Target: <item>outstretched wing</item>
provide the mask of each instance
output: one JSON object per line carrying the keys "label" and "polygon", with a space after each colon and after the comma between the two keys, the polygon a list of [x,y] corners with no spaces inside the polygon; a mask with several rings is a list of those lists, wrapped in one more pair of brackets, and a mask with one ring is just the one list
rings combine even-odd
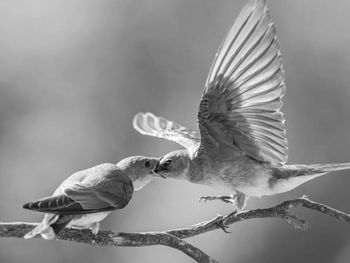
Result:
{"label": "outstretched wing", "polygon": [[181,145],[187,149],[192,154],[198,147],[200,143],[200,134],[185,127],[181,125],[161,117],[158,117],[153,114],[148,112],[144,113],[139,112],[134,116],[133,121],[133,126],[136,130],[142,134],[162,138],[167,139],[175,142]]}
{"label": "outstretched wing", "polygon": [[287,159],[288,146],[283,114],[280,110],[282,106],[282,98],[285,92],[284,72],[282,66],[281,55],[274,25],[271,20],[265,0],[251,0],[242,10],[220,47],[210,70],[200,104],[198,116],[202,142],[201,148],[205,151],[209,151],[214,144],[228,146],[254,159],[278,165],[285,163]]}
{"label": "outstretched wing", "polygon": [[107,182],[91,187],[78,184],[64,189],[64,193],[56,196],[49,197],[36,201],[28,203],[23,205],[24,208],[36,211],[48,213],[71,214],[84,214],[115,210],[116,209],[120,209],[126,206],[131,199],[133,192],[133,186],[131,181],[128,176],[123,175],[123,178],[117,178],[121,180],[111,182]]}

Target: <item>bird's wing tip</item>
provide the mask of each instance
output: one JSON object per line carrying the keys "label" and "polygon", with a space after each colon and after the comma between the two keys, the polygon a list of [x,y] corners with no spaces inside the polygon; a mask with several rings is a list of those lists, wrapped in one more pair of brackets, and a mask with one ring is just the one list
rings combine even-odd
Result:
{"label": "bird's wing tip", "polygon": [[22,208],[27,209],[31,209],[31,204],[33,203],[30,202],[28,203],[23,204]]}

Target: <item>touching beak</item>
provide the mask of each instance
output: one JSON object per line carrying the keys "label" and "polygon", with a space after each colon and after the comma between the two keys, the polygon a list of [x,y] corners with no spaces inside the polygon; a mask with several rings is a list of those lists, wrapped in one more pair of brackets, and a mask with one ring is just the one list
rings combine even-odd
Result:
{"label": "touching beak", "polygon": [[161,174],[157,173],[154,171],[150,172],[154,175],[152,176],[160,177],[166,179],[167,179],[167,177]]}
{"label": "touching beak", "polygon": [[[153,174],[158,177],[160,177],[166,179],[167,177],[160,173],[159,174],[160,169],[159,162],[153,171]],[[160,161],[162,158],[159,159],[159,160]]]}

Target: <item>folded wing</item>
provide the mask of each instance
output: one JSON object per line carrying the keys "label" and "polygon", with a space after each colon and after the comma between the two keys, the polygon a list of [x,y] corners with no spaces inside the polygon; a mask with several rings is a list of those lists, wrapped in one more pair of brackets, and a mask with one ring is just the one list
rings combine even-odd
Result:
{"label": "folded wing", "polygon": [[44,198],[40,200],[29,203],[23,205],[23,208],[46,213],[69,214],[84,214],[115,210],[116,209],[120,209],[126,206],[131,199],[133,192],[133,186],[131,181],[128,176],[124,175],[119,177],[118,181],[108,182],[104,182],[91,187],[84,185],[75,185],[65,189],[63,194],[55,196]]}

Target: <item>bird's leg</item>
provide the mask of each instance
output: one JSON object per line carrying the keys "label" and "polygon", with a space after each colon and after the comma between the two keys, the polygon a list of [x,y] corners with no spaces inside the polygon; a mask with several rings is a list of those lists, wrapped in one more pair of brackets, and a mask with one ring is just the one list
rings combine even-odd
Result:
{"label": "bird's leg", "polygon": [[91,231],[95,236],[96,237],[99,231],[100,224],[98,223],[100,222],[96,222],[92,224],[91,223],[90,228]]}
{"label": "bird's leg", "polygon": [[200,201],[204,200],[205,201],[221,200],[222,201],[226,203],[232,204],[237,210],[242,210],[244,207],[246,203],[247,198],[242,192],[236,191],[236,193],[231,195],[219,196],[204,196],[200,198]]}
{"label": "bird's leg", "polygon": [[237,191],[236,192],[236,205],[237,209],[241,211],[245,206],[248,199],[248,198],[244,193]]}
{"label": "bird's leg", "polygon": [[99,231],[100,222],[99,224],[99,222],[96,222],[92,224],[89,227],[89,228],[91,231],[93,235],[92,240],[92,244],[96,244],[97,242],[97,235]]}

